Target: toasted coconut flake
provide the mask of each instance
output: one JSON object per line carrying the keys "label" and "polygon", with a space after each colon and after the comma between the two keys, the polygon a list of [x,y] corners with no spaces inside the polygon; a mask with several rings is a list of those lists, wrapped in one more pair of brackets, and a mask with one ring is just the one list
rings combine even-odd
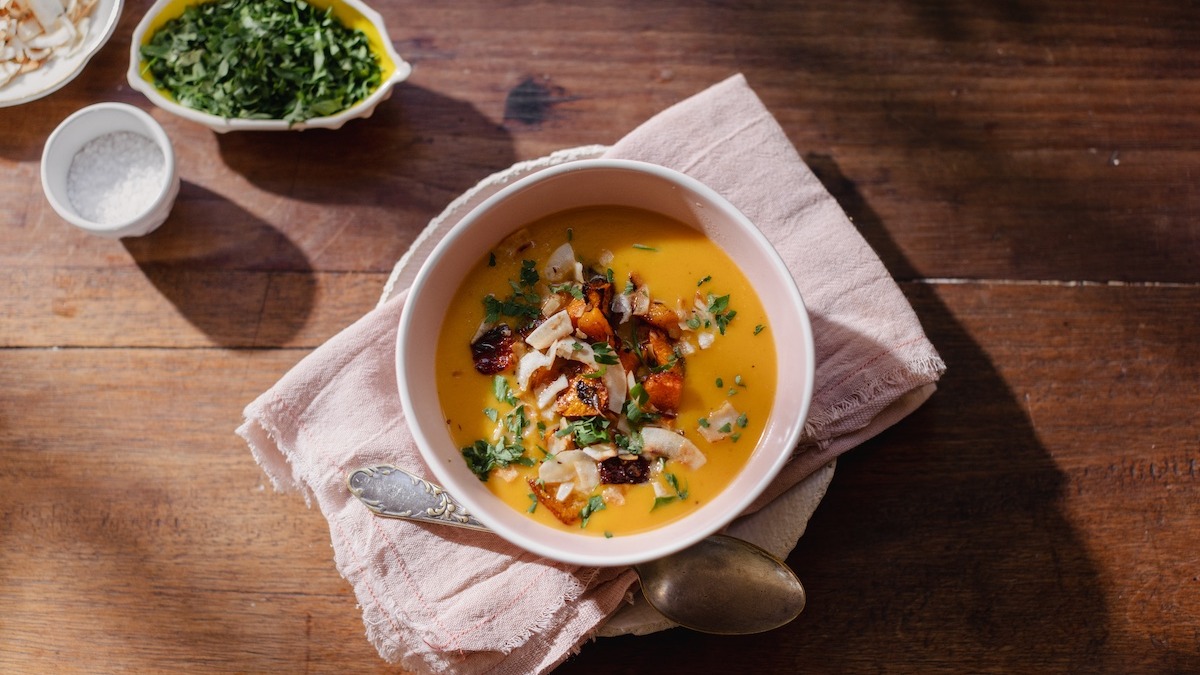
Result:
{"label": "toasted coconut flake", "polygon": [[575,254],[573,248],[570,243],[564,243],[551,253],[543,269],[543,277],[552,282],[561,282],[574,272]]}
{"label": "toasted coconut flake", "polygon": [[715,410],[709,413],[706,417],[707,425],[698,425],[697,432],[710,442],[718,442],[735,433],[740,413],[727,399]]}
{"label": "toasted coconut flake", "polygon": [[692,469],[696,469],[706,464],[706,458],[696,445],[679,433],[665,428],[647,426],[642,429],[643,447],[643,453],[652,456],[661,456],[678,461]]}
{"label": "toasted coconut flake", "polygon": [[547,318],[524,339],[529,345],[538,350],[546,350],[557,340],[570,334],[572,330],[571,318],[564,309]]}
{"label": "toasted coconut flake", "polygon": [[564,375],[560,375],[559,377],[537,390],[536,395],[538,407],[543,410],[549,409],[553,404],[560,393],[568,387],[568,378]]}

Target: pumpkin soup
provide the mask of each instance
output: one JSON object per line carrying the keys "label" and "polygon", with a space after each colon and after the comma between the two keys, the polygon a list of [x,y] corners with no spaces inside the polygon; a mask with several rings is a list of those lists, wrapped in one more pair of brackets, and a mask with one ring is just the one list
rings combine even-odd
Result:
{"label": "pumpkin soup", "polygon": [[448,309],[439,337],[436,368],[439,400],[450,433],[471,470],[503,501],[545,525],[601,536],[618,536],[654,528],[689,513],[727,487],[754,449],[765,426],[776,387],[775,354],[764,309],[744,276],[720,248],[698,231],[662,215],[634,208],[607,206],[569,210],[536,221],[506,238],[468,273]]}

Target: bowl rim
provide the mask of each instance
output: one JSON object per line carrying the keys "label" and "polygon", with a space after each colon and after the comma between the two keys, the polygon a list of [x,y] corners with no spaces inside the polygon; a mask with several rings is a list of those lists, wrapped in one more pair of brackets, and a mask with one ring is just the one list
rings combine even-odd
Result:
{"label": "bowl rim", "polygon": [[[753,488],[730,498],[733,502],[715,518],[704,508],[658,527],[624,536],[620,539],[645,544],[639,550],[607,553],[579,551],[526,536],[504,522],[512,515],[494,515],[476,496],[478,489],[456,489],[474,484],[466,481],[461,469],[446,465],[430,436],[442,429],[441,414],[434,420],[424,420],[413,412],[419,408],[406,376],[408,343],[414,337],[416,311],[402,310],[395,346],[397,387],[404,413],[420,455],[435,477],[477,518],[504,539],[522,549],[560,562],[599,567],[633,565],[674,553],[726,527],[763,493],[791,458],[800,438],[811,402],[814,385],[815,358],[810,317],[792,275],[775,248],[744,214],[716,191],[684,173],[646,162],[618,159],[581,159],[542,169],[507,186],[479,204],[449,230],[420,267],[404,302],[411,303],[439,266],[440,262],[464,238],[472,236],[474,224],[513,196],[539,184],[567,174],[594,171],[624,171],[647,175],[698,194],[706,203],[719,209],[736,224],[739,237],[746,236],[766,256],[778,277],[788,307],[798,310],[795,319],[801,333],[803,373],[798,400],[800,409],[781,417],[783,430],[769,464],[754,480]],[[551,538],[561,535],[601,539],[590,535],[575,535],[548,528]],[[666,529],[685,530],[680,536],[669,537],[657,536]],[[776,417],[781,389],[777,389],[770,416]],[[488,238],[502,238],[506,231]],[[730,487],[739,481],[736,474]]]}
{"label": "bowl rim", "polygon": [[[394,66],[392,73],[368,96],[349,107],[333,115],[317,117],[291,124],[282,120],[226,118],[182,105],[165,96],[154,84],[142,77],[140,49],[155,18],[169,6],[181,1],[177,0],[156,0],[139,21],[132,34],[129,50],[129,64],[126,74],[127,82],[133,89],[142,93],[155,105],[186,119],[203,125],[219,133],[234,131],[300,131],[308,129],[338,129],[351,119],[369,117],[380,103],[389,98],[395,85],[407,79],[413,67],[396,52],[381,14],[360,0],[322,0],[328,5],[342,4],[360,13],[377,31],[385,54],[379,55],[390,60]],[[186,5],[213,2],[218,0],[182,0]]]}
{"label": "bowl rim", "polygon": [[[9,98],[7,93],[22,88],[11,86],[15,83],[11,81],[0,87],[0,108],[16,106],[44,98],[64,87],[80,75],[94,56],[106,45],[114,33],[124,8],[124,0],[111,0],[107,16],[102,17],[103,24],[98,21],[100,5],[97,5],[97,13],[92,15],[93,23],[85,40],[86,48],[62,58],[64,62],[79,61],[70,71],[48,75],[41,69],[19,76],[34,82],[52,77],[56,78],[31,91]],[[52,60],[45,65],[53,71],[54,65]],[[97,33],[91,32],[98,27],[102,29]]]}
{"label": "bowl rim", "polygon": [[[109,237],[118,237],[141,232],[144,228],[146,218],[160,210],[167,201],[174,200],[179,189],[178,170],[173,144],[161,124],[145,111],[135,106],[121,102],[110,101],[92,104],[75,111],[58,124],[47,138],[40,157],[39,175],[44,195],[54,211],[62,218],[78,228],[96,234]],[[161,190],[156,198],[142,211],[126,220],[108,224],[96,222],[79,215],[74,209],[63,203],[50,188],[49,161],[51,153],[65,130],[83,118],[104,111],[115,111],[134,118],[145,126],[150,138],[162,152],[167,173]],[[107,132],[92,135],[93,139]]]}

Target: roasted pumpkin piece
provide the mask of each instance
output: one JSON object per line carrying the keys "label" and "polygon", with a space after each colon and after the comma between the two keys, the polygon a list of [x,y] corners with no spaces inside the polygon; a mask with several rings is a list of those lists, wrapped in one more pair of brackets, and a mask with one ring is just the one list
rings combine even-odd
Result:
{"label": "roasted pumpkin piece", "polygon": [[644,336],[641,341],[642,356],[646,365],[654,370],[666,367],[673,368],[680,365],[680,360],[675,352],[673,343],[664,331],[652,327],[644,329]]}
{"label": "roasted pumpkin piece", "polygon": [[647,395],[648,403],[658,412],[672,417],[678,412],[682,395],[684,376],[677,366],[669,371],[653,373],[646,376],[642,383],[643,388]]}
{"label": "roasted pumpkin piece", "polygon": [[580,522],[582,509],[587,503],[587,499],[577,492],[571,492],[564,501],[559,501],[556,497],[558,484],[544,484],[531,477],[526,481],[540,504],[549,510],[559,520],[567,525],[575,525]]}
{"label": "roasted pumpkin piece", "polygon": [[679,318],[675,311],[664,303],[656,300],[651,302],[646,314],[641,318],[647,323],[663,331],[673,339],[677,339],[681,333],[679,326]]}
{"label": "roasted pumpkin piece", "polygon": [[589,370],[571,377],[566,390],[557,398],[555,410],[561,415],[568,418],[586,417],[602,415],[607,408],[609,393],[604,383],[603,378],[586,376],[598,372]]}
{"label": "roasted pumpkin piece", "polygon": [[509,370],[515,361],[515,357],[513,349],[514,335],[510,327],[502,323],[486,331],[470,344],[473,362],[476,370],[485,375],[492,375]]}
{"label": "roasted pumpkin piece", "polygon": [[608,342],[613,337],[614,333],[610,323],[604,312],[597,306],[586,310],[579,316],[575,320],[576,327],[586,335],[592,342]]}

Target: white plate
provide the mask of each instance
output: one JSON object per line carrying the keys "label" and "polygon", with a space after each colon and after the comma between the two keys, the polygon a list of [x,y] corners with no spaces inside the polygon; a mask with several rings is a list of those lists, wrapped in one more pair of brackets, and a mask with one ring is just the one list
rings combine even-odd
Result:
{"label": "white plate", "polygon": [[0,88],[0,107],[14,106],[40,99],[61,88],[74,79],[84,68],[88,62],[110,38],[119,20],[123,6],[123,0],[100,0],[90,16],[91,21],[82,49],[67,57],[54,56],[37,69],[14,78]]}

